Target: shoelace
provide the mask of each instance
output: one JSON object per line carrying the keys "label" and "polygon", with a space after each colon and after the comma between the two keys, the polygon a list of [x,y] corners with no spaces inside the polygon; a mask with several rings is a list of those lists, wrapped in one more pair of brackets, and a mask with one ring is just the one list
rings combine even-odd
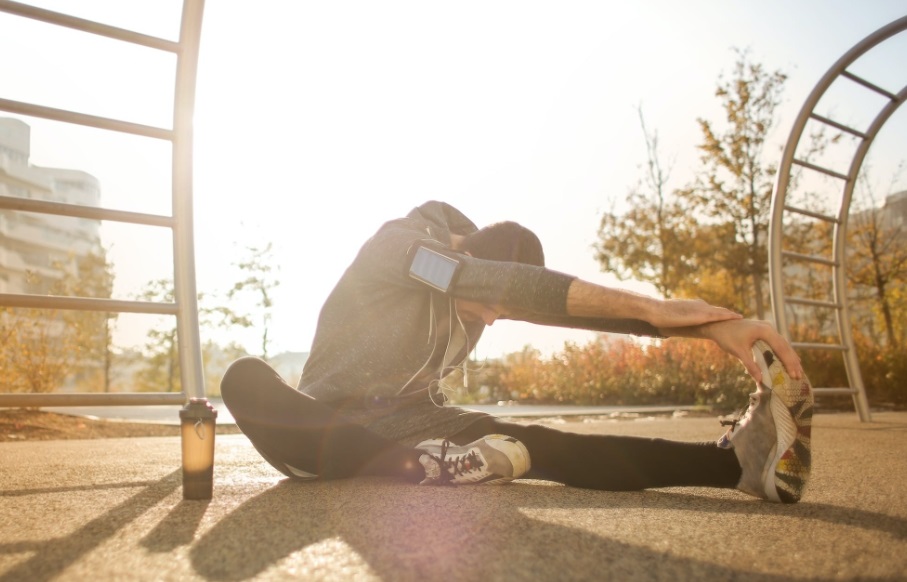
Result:
{"label": "shoelace", "polygon": [[720,426],[730,426],[732,432],[736,427],[742,419],[738,415],[738,417],[728,420],[720,420]]}
{"label": "shoelace", "polygon": [[745,411],[741,414],[739,411],[735,414],[735,418],[728,420],[719,420],[721,426],[730,426],[731,434],[735,431],[738,425],[742,423],[751,413],[754,407],[758,403],[758,399],[755,393],[749,395],[749,405]]}
{"label": "shoelace", "polygon": [[440,472],[439,481],[441,485],[449,485],[454,476],[461,475],[478,469],[483,465],[473,450],[465,455],[455,457],[447,458],[447,453],[450,446],[450,441],[445,439],[441,445],[440,455],[436,456],[429,453],[429,457],[436,461],[440,468]]}

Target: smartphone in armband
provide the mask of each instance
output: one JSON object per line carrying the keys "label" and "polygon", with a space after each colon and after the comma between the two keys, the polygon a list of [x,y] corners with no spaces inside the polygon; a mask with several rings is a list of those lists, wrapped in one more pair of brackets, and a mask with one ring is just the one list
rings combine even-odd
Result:
{"label": "smartphone in armband", "polygon": [[454,258],[449,257],[420,245],[415,252],[409,271],[409,276],[445,293],[448,291],[460,266],[460,262]]}

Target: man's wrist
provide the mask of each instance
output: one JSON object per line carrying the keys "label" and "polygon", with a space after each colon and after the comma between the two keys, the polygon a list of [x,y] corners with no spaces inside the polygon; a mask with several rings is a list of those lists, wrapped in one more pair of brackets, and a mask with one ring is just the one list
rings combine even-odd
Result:
{"label": "man's wrist", "polygon": [[644,296],[640,295],[639,298],[639,311],[636,317],[652,325],[656,325],[659,316],[663,309],[665,301],[659,298],[648,296]]}
{"label": "man's wrist", "polygon": [[668,328],[658,328],[661,335],[666,338],[678,337],[694,339],[700,339],[713,340],[710,332],[714,324],[709,323],[695,326]]}

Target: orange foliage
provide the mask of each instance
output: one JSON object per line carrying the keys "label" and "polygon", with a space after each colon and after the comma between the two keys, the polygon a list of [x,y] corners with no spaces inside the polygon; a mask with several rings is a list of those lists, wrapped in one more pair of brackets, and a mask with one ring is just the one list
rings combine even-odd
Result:
{"label": "orange foliage", "polygon": [[753,387],[741,364],[725,354],[710,341],[668,340],[647,345],[631,338],[613,338],[604,336],[583,346],[566,344],[564,350],[548,359],[542,359],[538,356],[511,361],[498,379],[505,390],[518,395],[520,400],[547,403],[598,405],[676,404],[707,404],[734,408],[745,402]]}
{"label": "orange foliage", "polygon": [[[583,346],[567,343],[562,351],[545,360],[533,349],[506,360],[494,382],[495,392],[511,394],[519,401],[554,404],[602,405],[691,404],[709,405],[721,410],[730,411],[744,406],[755,386],[740,362],[726,354],[712,342],[678,339],[645,343],[629,337],[602,337]],[[857,332],[855,338],[863,378],[871,403],[900,406],[907,405],[907,358],[897,350],[883,345]],[[802,350],[800,354],[806,371],[814,386],[836,387],[849,386],[841,353],[831,351]],[[794,333],[794,337],[803,341],[820,341]],[[822,398],[824,403],[835,405],[832,399]],[[849,396],[843,404],[849,406]]]}

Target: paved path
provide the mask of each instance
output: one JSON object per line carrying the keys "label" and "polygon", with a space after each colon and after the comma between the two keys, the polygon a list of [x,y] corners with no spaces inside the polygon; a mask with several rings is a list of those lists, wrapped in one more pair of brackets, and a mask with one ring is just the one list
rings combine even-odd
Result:
{"label": "paved path", "polygon": [[[906,580],[907,560],[907,413],[877,413],[872,423],[861,425],[853,414],[819,414],[815,421],[813,478],[804,500],[795,506],[770,505],[734,491],[695,488],[613,493],[576,489],[545,482],[522,481],[503,487],[434,488],[403,484],[389,479],[365,478],[325,483],[289,483],[260,459],[242,434],[217,437],[215,497],[210,503],[181,500],[179,438],[145,438],[80,441],[0,443],[0,581],[91,580],[413,580]],[[692,440],[714,439],[720,431],[714,418],[666,418],[646,421],[565,422],[562,427],[582,432],[646,435]]]}
{"label": "paved path", "polygon": [[[466,406],[468,408],[492,414],[512,417],[535,418],[557,416],[574,416],[611,415],[616,416],[666,414],[708,410],[707,407],[693,405],[683,406],[660,405],[650,406],[594,406],[509,404],[501,405],[487,404]],[[174,405],[160,406],[131,406],[54,407],[44,407],[43,410],[54,412],[107,419],[170,424],[179,424],[179,407]],[[220,398],[211,398],[210,402],[218,413],[217,423],[222,424],[235,424],[234,419]]]}

